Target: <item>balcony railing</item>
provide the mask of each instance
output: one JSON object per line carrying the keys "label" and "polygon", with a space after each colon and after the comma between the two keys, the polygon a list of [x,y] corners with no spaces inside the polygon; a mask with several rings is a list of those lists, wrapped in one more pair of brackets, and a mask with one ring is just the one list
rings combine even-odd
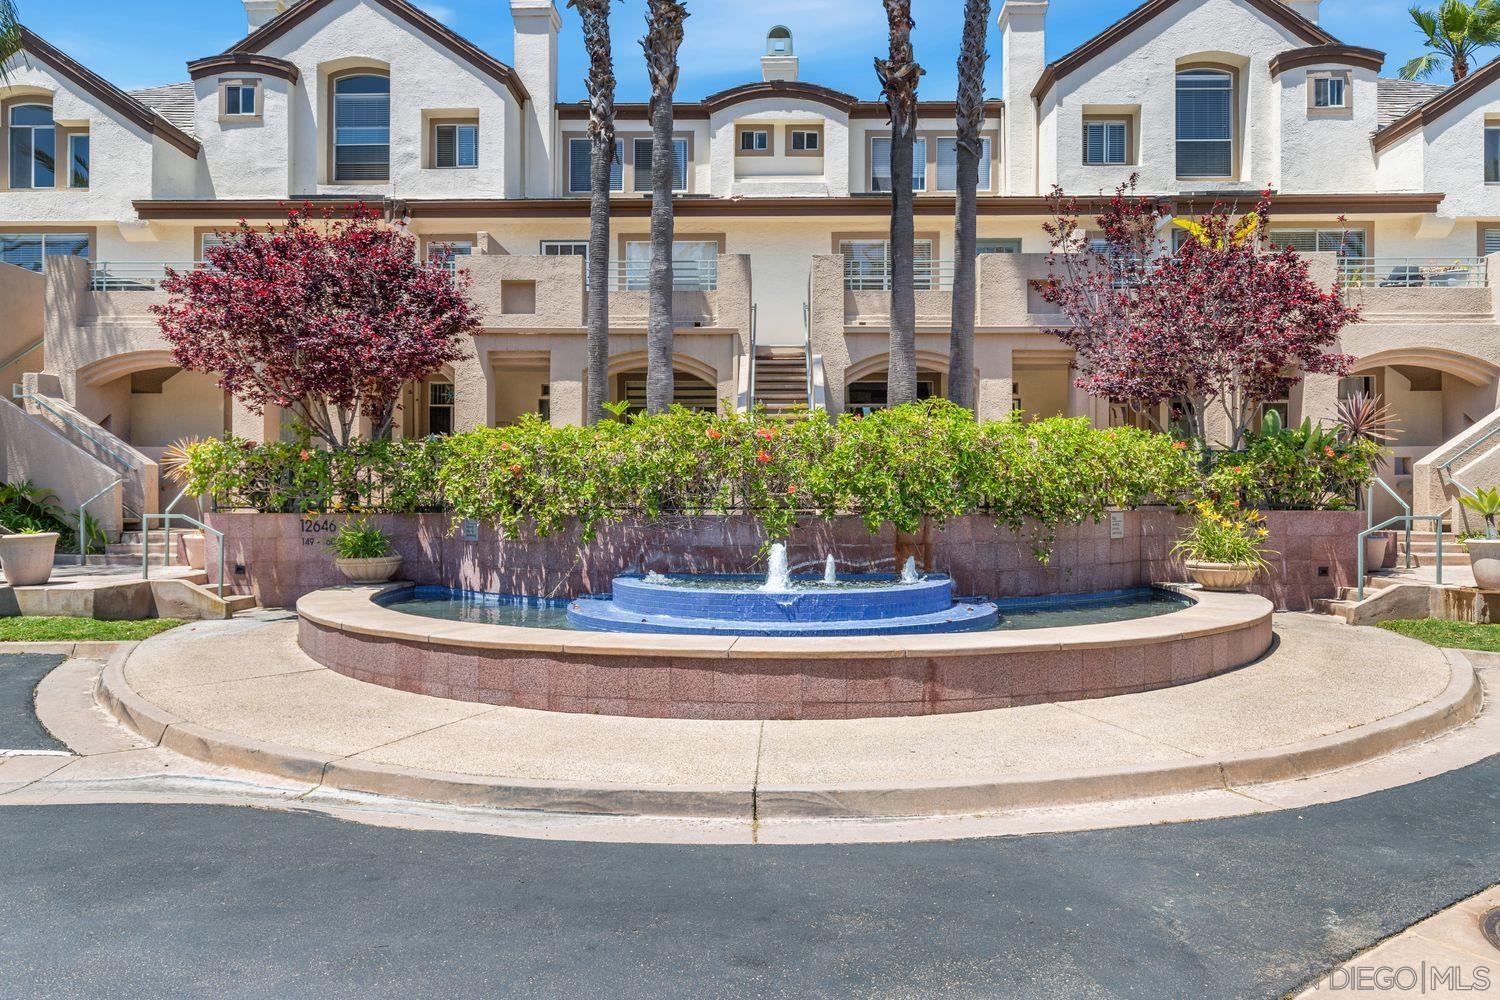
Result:
{"label": "balcony railing", "polygon": [[91,290],[97,292],[157,291],[169,268],[178,272],[196,269],[205,266],[200,262],[96,262],[91,265]]}
{"label": "balcony railing", "polygon": [[[888,263],[862,261],[846,256],[844,265],[845,287],[847,291],[891,291],[891,269]],[[917,291],[951,291],[953,286],[954,262],[950,260],[940,261],[918,261],[914,269],[915,287]]]}
{"label": "balcony railing", "polygon": [[[718,260],[673,261],[673,286],[675,291],[704,292],[716,291],[718,284]],[[647,292],[650,287],[651,261],[634,261],[614,260],[609,263],[609,292]]]}
{"label": "balcony railing", "polygon": [[1341,257],[1339,261],[1340,278],[1344,285],[1351,288],[1484,287],[1488,285],[1487,259],[1483,257]]}

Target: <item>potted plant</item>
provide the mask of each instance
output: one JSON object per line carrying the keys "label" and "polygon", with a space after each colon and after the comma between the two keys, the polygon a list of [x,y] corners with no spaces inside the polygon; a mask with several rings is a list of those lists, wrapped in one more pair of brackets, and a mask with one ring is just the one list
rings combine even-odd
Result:
{"label": "potted plant", "polygon": [[1471,496],[1461,497],[1461,504],[1485,520],[1485,536],[1470,538],[1464,542],[1470,555],[1476,586],[1481,590],[1500,590],[1500,538],[1497,538],[1496,523],[1500,515],[1500,488],[1480,488]]}
{"label": "potted plant", "polygon": [[[1369,474],[1372,480],[1378,477],[1387,459],[1386,446],[1396,439],[1400,420],[1379,395],[1357,391],[1339,401],[1337,411],[1338,436],[1341,441],[1359,445],[1367,449]],[[1365,538],[1365,565],[1368,570],[1378,570],[1384,567],[1393,534],[1379,531]]]}
{"label": "potted plant", "polygon": [[353,583],[364,584],[383,583],[392,579],[402,564],[402,557],[395,553],[388,535],[365,520],[361,519],[345,522],[329,542],[330,547],[334,549],[336,566],[346,579]]}
{"label": "potted plant", "polygon": [[60,533],[46,530],[41,525],[23,525],[13,533],[0,536],[0,569],[10,587],[41,586],[49,581]]}
{"label": "potted plant", "polygon": [[1209,503],[1199,504],[1197,515],[1186,535],[1174,546],[1173,553],[1182,559],[1190,576],[1205,590],[1225,592],[1243,591],[1268,564],[1264,542],[1268,533],[1263,524],[1263,516],[1257,511],[1234,511],[1229,514],[1221,513]]}
{"label": "potted plant", "polygon": [[184,553],[189,568],[196,570],[203,570],[206,565],[205,546],[206,542],[204,533],[200,531],[184,532],[181,536]]}

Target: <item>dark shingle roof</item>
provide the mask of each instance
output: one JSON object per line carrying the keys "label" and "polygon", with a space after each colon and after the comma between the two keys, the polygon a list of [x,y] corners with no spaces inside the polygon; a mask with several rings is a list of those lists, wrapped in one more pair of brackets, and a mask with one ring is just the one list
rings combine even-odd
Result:
{"label": "dark shingle roof", "polygon": [[130,96],[188,134],[196,136],[195,119],[195,106],[196,100],[194,84],[189,81],[157,87],[129,91]]}
{"label": "dark shingle roof", "polygon": [[1378,108],[1377,129],[1384,129],[1413,109],[1430,101],[1446,90],[1445,86],[1401,79],[1381,78],[1377,82]]}

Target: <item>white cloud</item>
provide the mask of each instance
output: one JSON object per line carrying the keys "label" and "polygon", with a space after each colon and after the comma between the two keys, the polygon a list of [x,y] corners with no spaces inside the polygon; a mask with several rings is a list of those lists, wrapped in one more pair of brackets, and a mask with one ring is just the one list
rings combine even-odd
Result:
{"label": "white cloud", "polygon": [[416,5],[434,18],[447,25],[451,25],[456,16],[454,9],[442,4],[426,2],[420,2]]}

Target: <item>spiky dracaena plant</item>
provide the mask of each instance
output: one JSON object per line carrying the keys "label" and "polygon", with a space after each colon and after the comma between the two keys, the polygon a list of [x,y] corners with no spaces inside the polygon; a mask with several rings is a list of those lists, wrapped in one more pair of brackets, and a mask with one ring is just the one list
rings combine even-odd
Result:
{"label": "spiky dracaena plant", "polygon": [[974,334],[977,292],[977,194],[982,146],[981,135],[984,119],[984,76],[988,55],[986,45],[991,0],[966,0],[962,45],[958,64],[957,119],[957,190],[955,220],[955,259],[948,387],[950,401],[974,410]]}
{"label": "spiky dracaena plant", "polygon": [[916,313],[913,184],[913,146],[918,121],[917,86],[924,71],[915,60],[910,33],[914,27],[910,0],[883,0],[889,24],[889,58],[875,60],[875,68],[890,115],[891,132],[890,171],[892,194],[890,254],[891,284],[890,354],[887,381],[887,402],[892,406],[915,401],[917,394],[915,338]]}
{"label": "spiky dracaena plant", "polygon": [[1367,441],[1381,446],[1382,450],[1375,453],[1371,460],[1371,470],[1376,473],[1386,463],[1387,455],[1382,448],[1395,440],[1399,433],[1396,429],[1401,421],[1392,408],[1377,394],[1356,392],[1338,402],[1336,413],[1339,438],[1348,441]]}
{"label": "spiky dracaena plant", "polygon": [[1490,0],[1478,0],[1472,4],[1457,0],[1444,0],[1435,11],[1412,6],[1408,14],[1424,36],[1424,44],[1430,51],[1409,61],[1400,68],[1399,75],[1405,79],[1426,79],[1448,64],[1454,83],[1465,79],[1482,49],[1500,44],[1500,9]]}
{"label": "spiky dracaena plant", "polygon": [[585,420],[592,425],[605,417],[608,399],[609,329],[608,279],[610,263],[611,179],[615,156],[615,80],[609,24],[611,0],[569,0],[568,6],[578,8],[590,64],[587,82],[590,109],[589,134],[591,145],[591,192],[589,254],[587,263],[588,285],[587,339],[588,365]]}
{"label": "spiky dracaena plant", "polygon": [[684,36],[684,22],[689,15],[681,0],[647,0],[646,35],[641,41],[652,89],[650,107],[653,134],[652,163],[651,258],[647,339],[647,412],[654,415],[665,411],[672,405],[674,385],[673,356],[674,325],[673,316],[674,284],[673,251],[675,228],[673,200],[675,157],[673,147],[673,102],[679,74],[678,51]]}

